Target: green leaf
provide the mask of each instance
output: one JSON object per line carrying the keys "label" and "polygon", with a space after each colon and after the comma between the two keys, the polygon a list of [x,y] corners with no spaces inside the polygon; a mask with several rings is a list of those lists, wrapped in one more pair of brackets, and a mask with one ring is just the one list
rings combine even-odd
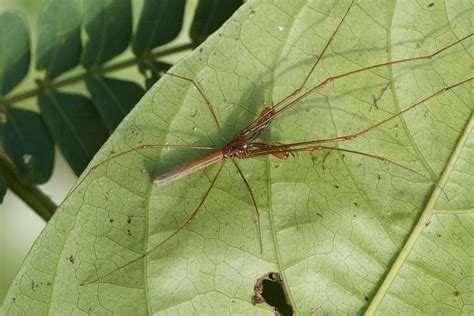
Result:
{"label": "green leaf", "polygon": [[[405,260],[394,263],[392,270],[397,271],[386,278],[386,284],[391,284],[390,288],[382,285],[381,290],[387,290],[387,299],[380,302],[380,313],[385,314],[392,314],[396,313],[411,314],[419,314],[418,303],[423,302],[425,314],[472,314],[474,310],[471,303],[473,294],[472,281],[473,262],[472,258],[474,241],[472,234],[474,230],[474,219],[472,215],[474,210],[474,195],[472,189],[474,185],[474,117],[471,117],[470,123],[466,128],[445,169],[440,182],[449,196],[462,197],[455,201],[448,201],[442,197],[442,190],[437,190],[431,195],[421,218],[405,245],[406,250],[412,250],[407,257],[399,256]],[[403,305],[393,299],[402,297]],[[418,278],[420,282],[410,282]]]}
{"label": "green leaf", "polygon": [[[2,311],[16,314],[29,308],[37,313],[59,314],[79,310],[97,314],[273,314],[273,309],[263,304],[251,305],[255,282],[268,271],[279,271],[295,314],[357,314],[369,309],[381,313],[429,314],[436,310],[452,314],[472,314],[472,241],[474,164],[472,160],[474,85],[472,80],[435,97],[420,106],[356,139],[328,145],[382,156],[424,175],[420,175],[393,164],[354,154],[331,151],[300,152],[284,161],[273,156],[237,160],[252,188],[261,214],[263,253],[260,249],[254,211],[248,191],[233,164],[228,162],[192,224],[151,254],[96,282],[80,286],[136,258],[153,247],[181,226],[199,203],[218,169],[217,165],[160,188],[150,185],[154,172],[204,154],[193,149],[147,149],[114,159],[93,170],[66,200],[44,230],[25,261],[2,306]],[[215,34],[169,72],[195,79],[213,104],[227,141],[259,115],[264,107],[289,95],[297,88],[328,41],[348,7],[349,1],[319,2],[297,1],[249,1]],[[448,86],[470,78],[474,41],[472,37],[429,60],[400,64],[364,72],[331,82],[275,119],[262,135],[260,141],[284,143],[334,137],[358,132]],[[369,65],[431,53],[469,34],[472,27],[472,6],[437,2],[432,6],[410,2],[356,2],[307,86],[312,87],[326,78]],[[223,143],[205,102],[189,82],[165,75],[139,102],[92,161],[93,166],[115,153],[145,144],[160,143],[216,146]],[[438,187],[429,180],[438,178]]]}
{"label": "green leaf", "polygon": [[200,0],[196,10],[190,32],[190,36],[195,47],[202,43],[208,36],[214,32],[242,5],[243,1],[241,0]]}
{"label": "green leaf", "polygon": [[127,48],[131,35],[132,25],[131,8],[131,4],[130,0],[86,0],[84,3],[84,26],[87,36],[87,40],[81,58],[82,65],[87,68],[96,67],[108,61],[122,52]]}
{"label": "green leaf", "polygon": [[2,203],[7,190],[7,186],[5,180],[0,175],[0,203]]}
{"label": "green leaf", "polygon": [[0,96],[6,95],[10,91],[26,76],[29,67],[30,55],[29,30],[25,19],[20,13],[12,11],[8,11],[0,14]]}
{"label": "green leaf", "polygon": [[5,151],[14,164],[21,180],[25,184],[41,184],[46,182],[51,176],[53,170],[54,160],[54,145],[53,140],[40,115],[31,111],[21,109],[7,108],[6,114],[7,118],[7,122],[2,127],[2,142]]}
{"label": "green leaf", "polygon": [[81,25],[81,9],[79,0],[64,1],[60,0],[49,0],[45,6],[39,17],[38,24],[38,32],[37,57],[36,66],[38,70],[45,70],[47,78],[52,79],[70,69],[74,67],[78,64],[81,50],[80,29]]}
{"label": "green leaf", "polygon": [[143,7],[136,32],[134,36],[132,49],[136,55],[140,55],[156,47],[160,46],[169,42],[177,37],[182,27],[185,3],[185,0],[164,0],[158,1],[150,0],[146,0]]}
{"label": "green leaf", "polygon": [[121,80],[99,77],[91,77],[86,79],[86,84],[94,103],[107,127],[111,133],[121,121],[129,112],[145,93],[141,87],[135,83]]}
{"label": "green leaf", "polygon": [[106,139],[108,134],[105,125],[101,120],[92,102],[87,98],[78,95],[55,92],[47,92],[39,95],[38,101],[44,119],[61,151],[71,167],[76,174],[80,174],[85,168],[90,160]]}

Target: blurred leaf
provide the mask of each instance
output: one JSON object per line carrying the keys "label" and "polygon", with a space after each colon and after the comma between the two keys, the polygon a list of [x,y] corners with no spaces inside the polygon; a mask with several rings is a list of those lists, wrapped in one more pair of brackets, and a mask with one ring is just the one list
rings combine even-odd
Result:
{"label": "blurred leaf", "polygon": [[81,24],[81,4],[80,0],[49,0],[43,9],[39,17],[38,24],[38,31],[37,56],[36,66],[38,70],[46,70],[46,77],[52,79],[66,71],[72,68],[78,64],[81,50],[80,30]]}
{"label": "blurred leaf", "polygon": [[196,11],[190,31],[190,36],[195,47],[202,43],[206,38],[220,27],[242,4],[243,0],[200,0]]}
{"label": "blurred leaf", "polygon": [[144,75],[145,79],[145,86],[147,90],[157,81],[161,78],[163,74],[167,72],[173,65],[163,62],[157,61],[147,61],[139,63],[139,68],[140,72]]}
{"label": "blurred leaf", "polygon": [[0,205],[3,201],[3,199],[5,195],[7,190],[7,186],[5,180],[0,175]]}
{"label": "blurred leaf", "polygon": [[100,65],[108,61],[122,52],[127,48],[130,38],[132,25],[131,8],[131,4],[130,0],[84,0],[84,25],[87,38],[81,61],[84,67],[89,68]]}
{"label": "blurred leaf", "polygon": [[87,87],[92,97],[92,99],[99,113],[106,125],[110,133],[113,132],[116,127],[129,112],[140,99],[145,92],[140,86],[133,82],[101,77],[89,77],[86,81]]}
{"label": "blurred leaf", "polygon": [[132,49],[135,54],[139,56],[151,50],[156,47],[160,46],[169,42],[177,37],[182,27],[185,3],[185,0],[162,0],[158,1],[154,0],[145,0],[145,2],[140,17],[138,27],[134,36]]}
{"label": "blurred leaf", "polygon": [[[178,315],[207,314],[274,315],[272,309],[250,304],[256,279],[270,271],[279,272],[295,315],[362,314],[370,307],[380,314],[472,314],[472,231],[474,219],[474,155],[473,80],[445,93],[358,138],[333,145],[382,156],[422,173],[427,179],[389,163],[336,151],[303,153],[285,160],[270,156],[238,161],[254,192],[261,215],[263,251],[259,247],[255,216],[248,190],[231,162],[227,162],[198,215],[189,226],[148,256],[92,284],[80,285],[135,259],[158,244],[183,224],[200,202],[218,168],[214,166],[166,186],[152,186],[150,179],[154,172],[204,154],[193,149],[147,149],[114,159],[93,170],[67,199],[39,237],[13,283],[0,311],[11,314],[30,309],[39,314],[63,314],[81,310],[91,314]],[[350,1],[249,1],[213,36],[169,71],[196,80],[212,103],[228,140],[258,117],[264,107],[286,97],[300,85],[349,6]],[[273,121],[261,135],[262,141],[287,143],[334,137],[358,132],[454,83],[470,78],[474,36],[427,62],[419,61],[366,71],[335,81],[301,101]],[[413,1],[356,2],[307,85],[309,89],[328,78],[369,65],[433,52],[472,32],[472,6],[437,1],[434,10]],[[95,165],[115,153],[151,143],[222,145],[222,141],[203,98],[189,82],[165,75],[144,97],[118,127],[90,165]],[[372,98],[381,95],[376,109]],[[440,179],[437,187],[428,178]]]}
{"label": "blurred leaf", "polygon": [[7,94],[10,91],[25,77],[28,71],[30,56],[29,31],[26,20],[24,18],[19,12],[8,11],[0,14],[0,96]]}
{"label": "blurred leaf", "polygon": [[15,166],[22,183],[33,185],[45,183],[51,176],[53,170],[54,160],[54,145],[53,140],[48,130],[42,121],[41,116],[34,112],[26,110],[8,107],[6,113],[7,117],[7,121],[3,126],[3,147]]}
{"label": "blurred leaf", "polygon": [[108,135],[105,125],[101,120],[91,100],[82,96],[78,95],[55,92],[48,92],[39,95],[39,105],[43,116],[56,142],[60,148],[65,158],[75,173],[80,174],[85,168],[90,160],[106,139]]}

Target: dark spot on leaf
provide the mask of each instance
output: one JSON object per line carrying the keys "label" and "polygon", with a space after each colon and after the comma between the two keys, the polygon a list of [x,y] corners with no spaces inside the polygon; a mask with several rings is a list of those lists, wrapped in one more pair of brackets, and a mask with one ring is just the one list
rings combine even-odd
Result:
{"label": "dark spot on leaf", "polygon": [[425,223],[425,227],[429,226],[431,222],[431,220],[430,220]]}
{"label": "dark spot on leaf", "polygon": [[293,311],[292,307],[288,302],[286,292],[285,292],[283,280],[281,279],[279,274],[275,272],[269,272],[260,277],[257,281],[254,287],[254,294],[252,297],[252,302],[254,305],[259,304],[266,303],[271,306],[274,307],[276,315],[293,315]]}
{"label": "dark spot on leaf", "polygon": [[429,3],[428,5],[428,9],[429,8],[434,6],[434,3]]}
{"label": "dark spot on leaf", "polygon": [[15,302],[16,298],[14,297],[13,296],[12,301]]}
{"label": "dark spot on leaf", "polygon": [[199,52],[202,53],[203,52],[203,48],[201,48],[203,47],[199,48]]}
{"label": "dark spot on leaf", "polygon": [[378,177],[378,180],[381,180],[381,175],[379,173]]}
{"label": "dark spot on leaf", "polygon": [[71,262],[73,265],[75,262],[75,257],[73,255],[69,255],[71,256],[66,259]]}
{"label": "dark spot on leaf", "polygon": [[113,223],[114,221],[114,219],[109,219],[110,223]]}
{"label": "dark spot on leaf", "polygon": [[440,234],[437,235],[438,237],[442,237],[442,235]]}
{"label": "dark spot on leaf", "polygon": [[354,213],[353,218],[356,218],[358,216],[355,214]]}
{"label": "dark spot on leaf", "polygon": [[354,206],[358,207],[358,205],[359,207],[358,202],[354,202]]}
{"label": "dark spot on leaf", "polygon": [[363,298],[368,302],[369,301],[369,297],[367,295]]}
{"label": "dark spot on leaf", "polygon": [[47,286],[51,286],[52,283],[51,282],[47,282],[46,286],[47,284]]}
{"label": "dark spot on leaf", "polygon": [[129,216],[128,215],[127,222],[129,225],[132,221],[132,218]]}
{"label": "dark spot on leaf", "polygon": [[453,295],[456,297],[460,296],[460,292],[459,291],[455,291],[454,293],[453,291]]}
{"label": "dark spot on leaf", "polygon": [[322,214],[319,213],[319,212],[315,214],[319,215],[318,216],[322,218],[323,217]]}
{"label": "dark spot on leaf", "polygon": [[130,229],[127,229],[127,232],[129,236],[132,236],[131,231]]}
{"label": "dark spot on leaf", "polygon": [[31,287],[33,291],[37,291],[40,285],[35,283],[33,280],[31,283]]}
{"label": "dark spot on leaf", "polygon": [[337,189],[339,189],[339,186],[337,185],[335,185],[333,186]]}

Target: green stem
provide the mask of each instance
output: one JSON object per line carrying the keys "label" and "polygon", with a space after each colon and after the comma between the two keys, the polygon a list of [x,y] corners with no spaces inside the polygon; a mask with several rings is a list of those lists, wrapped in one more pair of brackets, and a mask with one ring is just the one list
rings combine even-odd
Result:
{"label": "green stem", "polygon": [[[161,57],[191,49],[194,46],[190,43],[188,43],[161,51],[154,52],[146,57],[139,57],[135,56],[121,62],[106,67],[100,68],[92,72],[87,70],[83,73],[66,79],[51,83],[46,86],[50,89],[55,89],[82,81],[88,77],[99,74],[101,75],[129,67],[147,59],[154,60]],[[0,104],[13,104],[38,95],[45,87],[41,86],[34,89],[28,90],[22,93],[0,100]]]}
{"label": "green stem", "polygon": [[27,185],[20,182],[17,176],[14,168],[10,161],[6,158],[4,154],[0,153],[0,174],[5,180],[9,189],[11,190],[28,205],[41,217],[47,222],[52,216],[57,208],[57,205],[36,186]]}

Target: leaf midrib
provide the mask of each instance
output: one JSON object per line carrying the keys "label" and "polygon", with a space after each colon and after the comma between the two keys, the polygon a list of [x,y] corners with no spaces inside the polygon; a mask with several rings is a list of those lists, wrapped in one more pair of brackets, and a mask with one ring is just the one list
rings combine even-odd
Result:
{"label": "leaf midrib", "polygon": [[402,268],[412,249],[421,235],[427,223],[435,211],[435,206],[442,192],[442,188],[446,185],[448,180],[459,157],[460,157],[464,147],[474,128],[474,114],[472,114],[466,126],[462,135],[452,153],[441,176],[439,183],[434,190],[427,204],[416,225],[409,236],[404,246],[395,260],[388,273],[374,297],[366,312],[368,314],[372,314],[375,312],[395,280],[401,268]]}

